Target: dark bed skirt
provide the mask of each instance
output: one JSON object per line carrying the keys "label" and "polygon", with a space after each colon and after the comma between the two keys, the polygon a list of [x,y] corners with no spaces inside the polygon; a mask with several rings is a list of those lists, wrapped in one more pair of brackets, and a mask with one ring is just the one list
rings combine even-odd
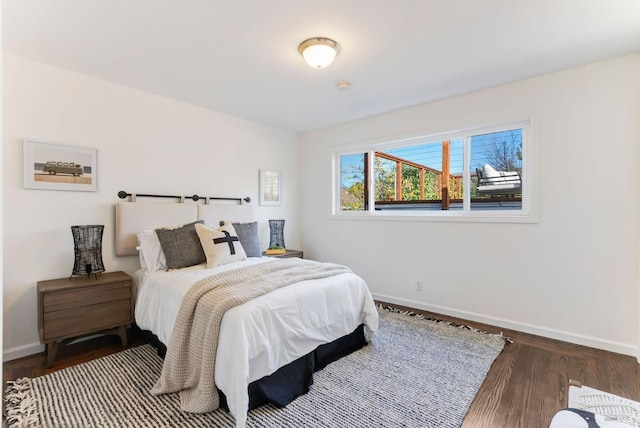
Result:
{"label": "dark bed skirt", "polygon": [[[254,409],[270,402],[277,407],[283,407],[292,402],[295,398],[308,392],[310,387],[313,383],[313,373],[323,368],[327,365],[363,347],[366,343],[364,332],[364,325],[360,325],[353,332],[334,341],[320,346],[308,354],[282,367],[272,374],[250,383],[248,387],[249,395],[249,409]],[[150,332],[146,332],[149,337],[150,343],[157,348],[158,355],[164,359],[166,352],[166,346],[161,342]],[[220,406],[228,410],[225,395],[219,389],[220,399]]]}

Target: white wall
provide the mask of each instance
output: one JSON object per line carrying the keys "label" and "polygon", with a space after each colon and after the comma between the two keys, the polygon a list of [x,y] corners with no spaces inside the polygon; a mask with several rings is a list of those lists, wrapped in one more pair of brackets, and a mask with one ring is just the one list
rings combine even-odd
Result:
{"label": "white wall", "polygon": [[[640,328],[638,197],[640,188],[640,55],[634,55],[432,103],[303,135],[296,151],[297,138],[294,134],[5,54],[3,106],[3,239],[4,357],[13,358],[42,350],[38,342],[35,282],[69,275],[73,264],[71,224],[106,224],[103,256],[107,270],[134,271],[138,260],[113,255],[113,210],[117,191],[249,196],[257,203],[259,168],[281,169],[284,177],[284,202],[282,207],[258,207],[265,246],[268,239],[267,218],[286,218],[286,244],[305,250],[305,256],[348,264],[365,278],[376,296],[395,302],[629,354],[636,355]],[[501,224],[331,220],[330,162],[332,147],[429,129],[448,128],[500,118],[524,111],[535,112],[534,134],[538,152],[539,204],[540,221],[536,224]],[[22,189],[22,137],[99,149],[99,191],[95,193]],[[414,290],[415,279],[426,281],[422,293]]]}
{"label": "white wall", "polygon": [[[305,134],[300,141],[301,226],[305,254],[313,258],[347,264],[364,277],[373,293],[381,299],[632,355],[636,355],[639,334],[638,237],[640,144],[640,54],[547,75]],[[331,219],[331,154],[335,147],[396,136],[423,129],[450,129],[509,117],[520,112],[532,112],[539,188],[539,222],[535,224],[510,224],[341,220]],[[424,280],[424,291],[415,291],[415,280]]]}
{"label": "white wall", "polygon": [[[297,192],[296,134],[248,121],[9,55],[4,55],[4,149],[3,164],[4,264],[3,281],[4,315],[3,344],[5,358],[10,359],[42,350],[38,340],[36,301],[36,281],[69,276],[73,265],[73,243],[70,226],[76,224],[104,224],[103,257],[107,271],[123,270],[131,273],[138,267],[137,257],[114,257],[114,207],[119,189],[137,193],[195,194],[206,196],[251,196],[254,205],[258,202],[259,168],[280,169],[283,173],[283,204],[279,207],[257,207],[257,213],[261,223],[263,246],[268,245],[268,226],[266,220],[270,218],[286,218],[285,236],[287,244],[294,249],[299,247],[297,204],[294,196]],[[99,192],[52,191],[23,189],[22,138],[98,149]]]}

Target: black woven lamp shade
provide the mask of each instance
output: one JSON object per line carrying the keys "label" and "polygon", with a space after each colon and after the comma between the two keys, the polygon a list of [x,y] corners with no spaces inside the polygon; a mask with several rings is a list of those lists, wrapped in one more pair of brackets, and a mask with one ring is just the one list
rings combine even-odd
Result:
{"label": "black woven lamp shade", "polygon": [[102,256],[102,241],[104,225],[78,225],[76,226],[71,226],[74,242],[74,253],[75,257],[72,276],[88,275],[101,273],[105,271]]}
{"label": "black woven lamp shade", "polygon": [[284,226],[285,220],[269,220],[270,234],[270,242],[269,247],[272,248],[276,245],[278,245],[282,248],[286,248],[284,241]]}

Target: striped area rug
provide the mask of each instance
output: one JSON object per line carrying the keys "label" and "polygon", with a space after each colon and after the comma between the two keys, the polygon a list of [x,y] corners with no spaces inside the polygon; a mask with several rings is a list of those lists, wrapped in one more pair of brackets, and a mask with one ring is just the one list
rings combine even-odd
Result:
{"label": "striped area rug", "polygon": [[[380,309],[380,331],[371,344],[315,373],[312,390],[282,409],[266,406],[249,412],[247,427],[273,428],[326,427],[393,427],[450,428],[459,427],[489,368],[504,346],[505,340],[502,336],[487,334],[463,327],[424,319],[419,316]],[[179,394],[152,396],[149,391],[161,371],[162,362],[150,345],[145,345],[32,379],[24,378],[10,383],[5,395],[7,423],[9,427],[114,427],[235,427],[233,416],[221,410],[205,414],[191,414],[179,411]]]}

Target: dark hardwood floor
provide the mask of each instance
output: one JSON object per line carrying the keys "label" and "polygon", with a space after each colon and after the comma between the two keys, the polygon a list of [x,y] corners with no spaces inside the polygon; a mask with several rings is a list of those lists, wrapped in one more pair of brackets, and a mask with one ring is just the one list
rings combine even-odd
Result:
{"label": "dark hardwood floor", "polygon": [[587,386],[640,402],[640,365],[634,357],[619,354],[474,322],[395,305],[389,305],[402,309],[406,309],[429,316],[462,324],[493,333],[502,333],[514,342],[507,344],[492,366],[465,418],[462,428],[548,428],[551,419],[557,411],[567,406],[567,397],[570,378]]}
{"label": "dark hardwood floor", "polygon": [[[469,428],[547,428],[553,415],[567,404],[568,382],[571,378],[588,386],[640,402],[640,364],[632,357],[536,336],[418,310],[413,311],[496,333],[501,332],[513,340],[497,358],[469,410],[462,427]],[[3,366],[3,386],[8,381],[23,377],[33,377],[42,375],[122,350],[117,336],[104,336],[67,346],[60,351],[53,368],[45,368],[46,359],[43,353],[7,362]],[[129,347],[137,346],[147,342],[138,329],[129,329]],[[400,309],[408,309],[393,304]]]}

